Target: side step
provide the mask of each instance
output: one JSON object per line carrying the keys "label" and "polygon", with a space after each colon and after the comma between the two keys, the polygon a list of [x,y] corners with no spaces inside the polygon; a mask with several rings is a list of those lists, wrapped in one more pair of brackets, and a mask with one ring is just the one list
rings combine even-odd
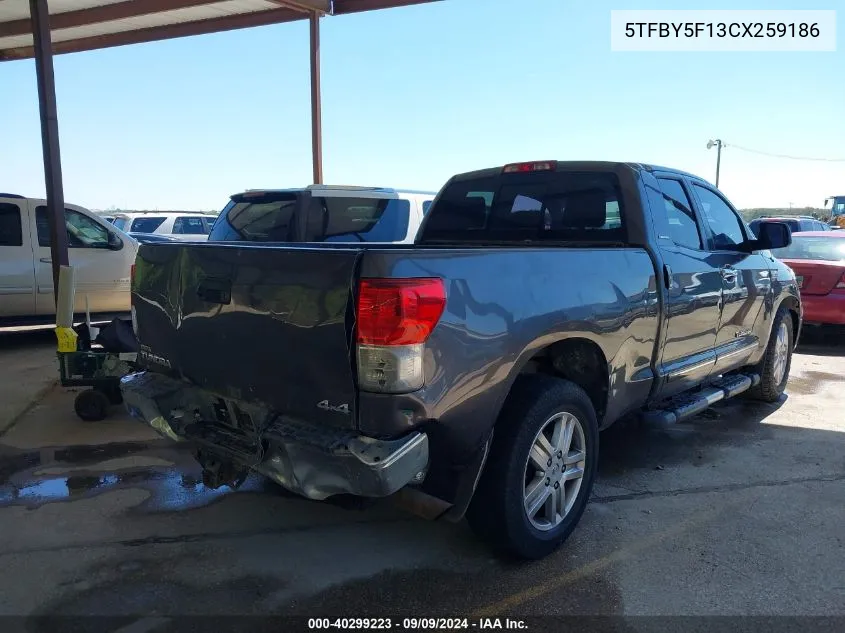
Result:
{"label": "side step", "polygon": [[670,426],[685,419],[695,416],[719,401],[736,396],[759,384],[761,377],[757,374],[737,374],[720,378],[701,390],[693,393],[685,393],[677,396],[660,404],[659,409],[649,410],[643,413],[642,420],[646,425],[658,427]]}

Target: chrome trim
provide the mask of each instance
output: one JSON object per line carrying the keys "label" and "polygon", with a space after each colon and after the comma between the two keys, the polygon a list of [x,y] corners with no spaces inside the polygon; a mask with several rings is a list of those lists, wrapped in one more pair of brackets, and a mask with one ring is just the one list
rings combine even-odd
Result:
{"label": "chrome trim", "polygon": [[673,378],[678,376],[682,376],[694,371],[716,363],[716,358],[705,360],[692,365],[680,368],[672,371],[667,374],[667,378]]}
{"label": "chrome trim", "polygon": [[717,361],[735,356],[740,354],[744,352],[750,352],[757,344],[756,340],[751,343],[734,350],[732,350],[726,353],[721,353],[717,352]]}

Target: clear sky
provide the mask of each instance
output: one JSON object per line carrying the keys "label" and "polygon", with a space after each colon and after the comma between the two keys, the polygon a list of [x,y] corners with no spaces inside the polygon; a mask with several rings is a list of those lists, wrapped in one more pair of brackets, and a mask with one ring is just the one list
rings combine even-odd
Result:
{"label": "clear sky", "polygon": [[[326,183],[438,189],[452,173],[517,161],[548,158],[627,160],[674,166],[714,180],[716,152],[705,148],[710,137],[766,152],[845,159],[845,7],[840,0],[758,0],[698,2],[635,0],[447,0],[432,4],[322,20],[324,175]],[[307,22],[302,22],[61,56],[55,62],[66,201],[94,208],[219,209],[232,193],[248,188],[301,186],[311,182]],[[706,8],[839,9],[838,53],[615,53],[610,51],[610,9]],[[826,196],[845,193],[845,163],[802,162],[759,156],[728,147],[723,151],[721,187],[737,206],[820,206]],[[4,151],[0,152],[0,190],[41,197],[44,189],[34,65],[31,60],[0,64],[0,124]]]}

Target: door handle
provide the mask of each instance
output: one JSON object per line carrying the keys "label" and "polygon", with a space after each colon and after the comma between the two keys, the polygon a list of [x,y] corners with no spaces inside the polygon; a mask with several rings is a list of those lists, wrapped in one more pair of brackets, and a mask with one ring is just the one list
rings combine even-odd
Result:
{"label": "door handle", "polygon": [[45,263],[52,263],[52,262],[51,258],[47,257],[43,257],[45,258],[40,258],[40,262]]}
{"label": "door handle", "polygon": [[737,270],[730,268],[723,268],[721,272],[722,276],[725,281],[732,282],[736,280],[737,276]]}

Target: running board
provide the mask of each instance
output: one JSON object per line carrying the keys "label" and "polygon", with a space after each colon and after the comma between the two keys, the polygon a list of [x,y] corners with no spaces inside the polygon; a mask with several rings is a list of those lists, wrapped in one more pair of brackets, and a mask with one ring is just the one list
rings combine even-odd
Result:
{"label": "running board", "polygon": [[646,425],[658,427],[667,427],[699,414],[717,402],[733,397],[746,391],[760,382],[760,376],[756,374],[736,374],[720,378],[698,392],[681,394],[659,405],[658,409],[649,410],[643,413],[642,420]]}

